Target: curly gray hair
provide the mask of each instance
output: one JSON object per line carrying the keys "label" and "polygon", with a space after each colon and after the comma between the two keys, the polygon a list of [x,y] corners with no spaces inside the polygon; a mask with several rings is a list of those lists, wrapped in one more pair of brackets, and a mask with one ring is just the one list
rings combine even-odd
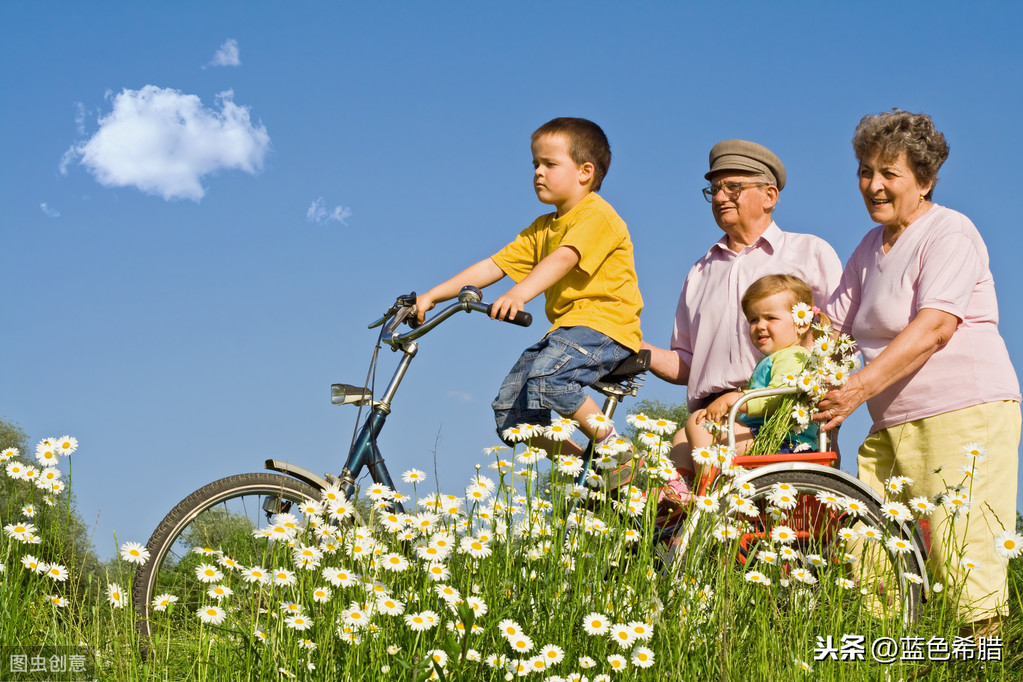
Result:
{"label": "curly gray hair", "polygon": [[938,171],[949,155],[949,147],[943,134],[935,129],[932,119],[926,114],[915,114],[898,109],[887,112],[864,116],[857,126],[851,142],[858,162],[877,153],[882,161],[889,162],[898,157],[905,150],[909,166],[918,182],[923,185],[934,183],[923,199],[931,200],[938,177]]}

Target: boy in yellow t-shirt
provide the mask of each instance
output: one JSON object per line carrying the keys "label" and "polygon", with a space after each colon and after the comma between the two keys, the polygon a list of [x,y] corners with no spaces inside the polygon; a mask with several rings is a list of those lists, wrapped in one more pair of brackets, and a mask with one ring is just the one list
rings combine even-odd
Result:
{"label": "boy in yellow t-shirt", "polygon": [[[546,299],[545,311],[552,326],[542,340],[525,350],[505,380],[493,405],[499,434],[521,423],[543,426],[551,424],[551,409],[578,422],[587,437],[603,440],[614,436],[613,429],[593,426],[587,419],[601,411],[584,389],[641,346],[639,315],[643,306],[635,271],[632,244],[624,221],[597,192],[609,167],[611,154],[606,136],[597,124],[580,118],[556,118],[533,132],[531,144],[534,169],[534,188],[540,201],[554,206],[557,211],[538,218],[506,247],[417,297],[418,321],[438,302],[454,298],[463,286],[485,287],[509,275],[517,283],[493,303],[491,316],[504,320],[522,310],[525,304],[543,291]],[[578,450],[569,440],[562,449],[565,453]]]}

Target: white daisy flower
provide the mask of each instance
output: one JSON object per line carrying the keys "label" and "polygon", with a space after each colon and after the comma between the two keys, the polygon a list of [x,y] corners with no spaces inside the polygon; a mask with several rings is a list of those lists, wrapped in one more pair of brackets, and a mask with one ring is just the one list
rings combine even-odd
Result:
{"label": "white daisy flower", "polygon": [[881,505],[881,511],[885,518],[901,522],[912,520],[912,515],[908,508],[904,505],[898,502],[887,502]]}
{"label": "white daisy flower", "polygon": [[212,598],[219,600],[229,597],[233,594],[233,590],[225,585],[219,584],[211,586],[206,593]]}
{"label": "white daisy flower", "polygon": [[59,582],[63,582],[67,580],[69,576],[67,568],[62,565],[55,563],[50,563],[42,565],[40,572],[55,581]]}
{"label": "white daisy flower", "polygon": [[813,315],[812,307],[804,302],[797,302],[792,308],[792,318],[796,326],[807,326],[812,323]]}
{"label": "white daisy flower", "polygon": [[75,438],[68,435],[65,435],[58,439],[57,438],[56,446],[57,452],[62,456],[68,456],[74,453],[78,446],[78,442]]}
{"label": "white daisy flower", "polygon": [[894,476],[885,481],[885,488],[888,493],[893,495],[901,493],[905,486],[913,484],[911,478],[904,476]]}
{"label": "white daisy flower", "polygon": [[200,607],[197,611],[197,614],[201,621],[208,624],[219,625],[226,619],[226,611],[219,606],[211,605]]}
{"label": "white daisy flower", "polygon": [[298,631],[303,631],[312,627],[313,622],[309,617],[299,613],[285,618],[285,625],[290,629]]}
{"label": "white daisy flower", "polygon": [[1019,556],[1023,551],[1023,536],[1011,530],[1006,530],[998,534],[994,539],[996,552],[1001,556],[1009,559],[1013,559]]}
{"label": "white daisy flower", "polygon": [[264,568],[257,566],[254,566],[242,569],[241,574],[244,580],[249,583],[267,584],[270,580],[270,573]]}
{"label": "white daisy flower", "polygon": [[596,612],[591,612],[584,617],[583,622],[583,629],[587,634],[595,636],[602,635],[608,632],[611,625],[609,619],[603,614]]}
{"label": "white daisy flower", "polygon": [[986,447],[976,442],[969,442],[964,447],[964,454],[967,458],[976,463],[983,462],[986,458]]}
{"label": "white daisy flower", "polygon": [[54,466],[57,462],[59,457],[55,444],[48,447],[37,447],[35,455],[37,460],[41,466],[46,467]]}
{"label": "white daisy flower", "polygon": [[120,555],[123,560],[140,565],[144,565],[150,557],[150,552],[142,545],[136,542],[125,542],[120,549]]}
{"label": "white daisy flower", "polygon": [[632,650],[631,661],[633,665],[639,668],[646,668],[650,667],[654,664],[655,660],[654,652],[646,646],[639,646]]}
{"label": "white daisy flower", "polygon": [[154,597],[152,605],[156,611],[165,611],[171,605],[179,600],[178,597],[172,594],[166,593],[165,594],[161,594]]}
{"label": "white daisy flower", "polygon": [[817,579],[812,572],[804,568],[796,568],[791,571],[790,575],[794,579],[805,584],[812,585],[817,583]]}
{"label": "white daisy flower", "polygon": [[126,602],[126,598],[123,590],[117,583],[110,583],[107,587],[107,600],[110,605],[115,608],[123,608]]}
{"label": "white daisy flower", "polygon": [[628,625],[621,623],[615,623],[610,628],[608,632],[608,637],[617,644],[622,649],[629,649],[637,639],[632,629]]}
{"label": "white daisy flower", "polygon": [[886,541],[885,545],[891,551],[898,554],[904,554],[910,552],[912,548],[911,542],[901,537],[891,537]]}
{"label": "white daisy flower", "polygon": [[296,575],[293,571],[283,568],[278,568],[273,570],[271,577],[272,581],[275,585],[290,586],[296,584],[297,580]]}
{"label": "white daisy flower", "polygon": [[223,577],[223,573],[213,565],[204,563],[195,568],[195,572],[199,581],[206,583],[212,583],[219,582]]}
{"label": "white daisy flower", "polygon": [[771,585],[771,581],[764,573],[754,570],[746,573],[745,576],[745,580],[752,583],[767,585]]}
{"label": "white daisy flower", "polygon": [[771,530],[770,535],[771,540],[781,543],[786,544],[796,541],[796,532],[791,527],[784,525],[777,525]]}
{"label": "white daisy flower", "polygon": [[366,490],[366,495],[371,499],[375,501],[389,500],[393,495],[393,490],[389,487],[383,484],[375,483]]}
{"label": "white daisy flower", "polygon": [[404,614],[405,605],[402,601],[386,596],[381,596],[376,603],[377,610],[386,615],[396,616]]}
{"label": "white daisy flower", "polygon": [[909,507],[919,516],[929,516],[935,509],[935,505],[926,497],[921,496],[913,498],[909,502]]}
{"label": "white daisy flower", "polygon": [[438,623],[438,617],[435,612],[427,610],[417,613],[404,615],[404,619],[407,625],[415,632],[425,631],[433,628]]}
{"label": "white daisy flower", "polygon": [[961,491],[951,491],[944,496],[942,501],[945,507],[954,514],[968,512],[971,506],[971,501],[968,493]]}
{"label": "white daisy flower", "polygon": [[404,483],[418,484],[426,481],[426,475],[423,471],[413,468],[403,472],[402,479]]}
{"label": "white daisy flower", "polygon": [[[624,656],[617,654],[613,654],[606,657],[612,672],[621,672],[628,668],[628,661]],[[598,678],[594,678],[594,682],[600,677],[599,675]]]}

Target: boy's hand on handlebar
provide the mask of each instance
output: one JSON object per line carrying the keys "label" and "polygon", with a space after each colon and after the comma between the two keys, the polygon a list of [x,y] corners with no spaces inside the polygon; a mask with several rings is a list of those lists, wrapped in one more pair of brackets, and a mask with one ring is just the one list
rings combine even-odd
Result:
{"label": "boy's hand on handlebar", "polygon": [[416,308],[417,310],[415,320],[417,326],[423,324],[426,312],[435,307],[436,303],[428,294],[417,295],[416,304]]}
{"label": "boy's hand on handlebar", "polygon": [[490,315],[491,319],[506,320],[511,318],[524,309],[525,303],[526,302],[508,292],[494,301],[491,307]]}

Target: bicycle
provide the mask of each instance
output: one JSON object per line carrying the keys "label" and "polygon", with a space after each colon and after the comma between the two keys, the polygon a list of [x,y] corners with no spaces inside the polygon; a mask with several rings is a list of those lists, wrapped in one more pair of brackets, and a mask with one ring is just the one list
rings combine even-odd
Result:
{"label": "bicycle", "polygon": [[[340,474],[321,476],[297,464],[270,458],[263,463],[268,472],[252,472],[229,476],[207,484],[184,498],[158,525],[146,546],[151,558],[138,569],[131,586],[139,631],[144,638],[150,637],[153,611],[161,606],[153,600],[163,591],[182,598],[185,614],[192,614],[203,593],[194,586],[195,575],[186,558],[199,552],[213,555],[213,548],[226,539],[230,544],[232,561],[251,566],[260,562],[266,543],[253,537],[252,530],[332,490],[351,501],[362,474],[368,473],[373,483],[394,488],[377,441],[390,412],[392,401],[418,349],[417,340],[458,312],[491,312],[478,289],[467,287],[459,294],[458,300],[409,332],[397,333],[398,326],[415,317],[415,294],[401,296],[370,328],[382,328],[372,357],[370,373],[374,371],[381,342],[403,353],[381,397],[375,400],[372,388],[343,384],[331,385],[331,403],[371,408],[368,415],[355,436]],[[841,471],[807,462],[770,463],[732,480],[730,486],[752,481],[761,491],[774,482],[789,480],[801,493],[828,491],[837,495],[859,495],[873,502],[866,504],[869,519],[880,519],[879,501],[865,486]],[[686,555],[699,550],[694,544],[700,519],[695,515],[669,517],[658,526],[654,539],[666,570],[678,572],[685,565]],[[644,373],[649,367],[649,354],[642,351],[628,358],[592,386],[605,396],[604,414],[610,419],[622,397],[636,395]],[[907,619],[915,618],[920,592],[900,579],[899,590]],[[923,576],[921,555],[914,537],[913,564]],[[509,322],[528,327],[532,316],[521,312]],[[718,486],[716,494],[722,506],[726,505],[727,486]],[[592,442],[584,456],[587,468],[594,452]],[[405,511],[401,501],[392,504],[394,514]],[[815,541],[822,546],[834,539],[820,535]],[[765,394],[761,391],[747,394],[747,399]],[[751,550],[757,543],[756,535],[750,538]],[[815,539],[808,533],[807,543]],[[345,522],[360,523],[357,518]]]}

